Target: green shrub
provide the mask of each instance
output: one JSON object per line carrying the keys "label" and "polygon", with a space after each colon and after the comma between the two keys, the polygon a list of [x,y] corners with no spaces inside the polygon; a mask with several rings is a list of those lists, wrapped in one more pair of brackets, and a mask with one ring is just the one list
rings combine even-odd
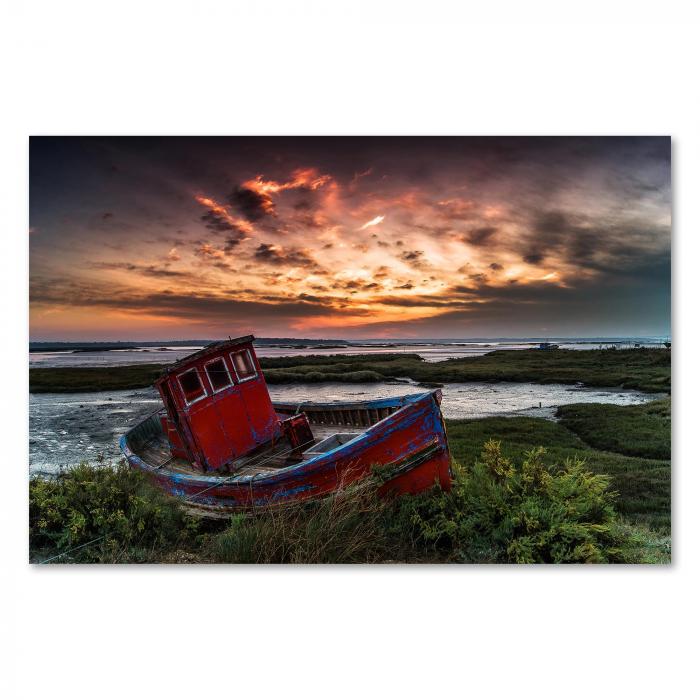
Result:
{"label": "green shrub", "polygon": [[609,478],[586,471],[581,461],[567,461],[559,468],[545,465],[542,458],[546,450],[539,448],[528,452],[519,467],[502,455],[498,442],[490,441],[485,444],[481,459],[468,469],[458,468],[452,491],[448,494],[432,492],[418,497],[400,499],[392,526],[393,531],[411,549],[444,554],[452,561],[535,563],[609,562],[621,560],[622,535],[614,527],[613,493],[609,491]]}
{"label": "green shrub", "polygon": [[41,561],[75,548],[79,549],[56,559],[56,563],[73,562],[101,562],[106,563],[159,561],[163,551],[171,550],[190,542],[196,534],[197,521],[184,512],[179,502],[149,484],[145,476],[122,463],[116,467],[83,464],[65,471],[50,479],[33,477],[29,483],[30,558]]}
{"label": "green shrub", "polygon": [[491,440],[485,443],[481,457],[468,469],[456,465],[453,487],[449,493],[436,488],[426,493],[392,499],[379,498],[377,490],[381,472],[316,501],[261,508],[249,515],[236,515],[227,523],[205,524],[185,514],[178,501],[151,486],[144,475],[123,465],[116,467],[80,465],[51,479],[30,479],[30,551],[35,562],[66,552],[57,562],[95,562],[208,561],[232,563],[368,563],[392,561],[423,562],[555,562],[664,562],[670,559],[670,538],[616,519],[608,477],[590,473],[576,459],[546,465],[543,447],[528,451],[520,461],[506,457],[498,442]]}
{"label": "green shrub", "polygon": [[628,532],[617,525],[608,478],[587,472],[580,461],[568,461],[558,468],[544,465],[542,448],[530,451],[519,466],[503,456],[498,442],[488,441],[481,457],[470,469],[457,468],[453,488],[448,494],[437,488],[417,496],[406,496],[390,501],[377,498],[374,478],[337,492],[322,501],[262,509],[252,516],[235,516],[226,530],[212,539],[211,558],[222,563],[343,563],[393,561],[511,562],[516,563],[593,563],[627,561],[621,550],[628,538]]}

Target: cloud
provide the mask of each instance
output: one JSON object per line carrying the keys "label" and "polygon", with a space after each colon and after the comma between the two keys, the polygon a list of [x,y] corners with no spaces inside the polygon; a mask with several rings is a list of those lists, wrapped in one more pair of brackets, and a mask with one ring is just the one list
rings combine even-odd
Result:
{"label": "cloud", "polygon": [[385,217],[381,215],[378,215],[361,226],[360,226],[358,230],[364,230],[370,227],[376,226],[377,225],[384,221]]}
{"label": "cloud", "polygon": [[208,243],[204,242],[199,244],[194,250],[194,254],[198,257],[204,260],[219,259],[223,259],[226,254],[223,250],[216,247]]}
{"label": "cloud", "polygon": [[484,226],[473,229],[465,235],[464,241],[472,245],[479,246],[483,246],[490,242],[491,238],[498,232],[498,228],[493,226]]}
{"label": "cloud", "polygon": [[249,222],[256,222],[267,216],[273,216],[276,212],[270,195],[264,192],[260,192],[246,187],[237,187],[229,194],[229,201]]}
{"label": "cloud", "polygon": [[67,282],[56,279],[34,280],[32,287],[32,302],[36,304],[53,304],[92,308],[103,308],[145,316],[152,315],[174,317],[196,322],[223,321],[236,324],[242,320],[254,323],[259,319],[288,320],[323,315],[332,317],[342,313],[340,309],[324,303],[318,303],[310,298],[299,301],[288,298],[277,297],[272,303],[241,300],[237,289],[225,294],[214,294],[188,290],[184,292],[168,290],[141,293],[131,288],[112,285],[103,287],[93,282],[87,283]]}
{"label": "cloud", "polygon": [[425,258],[425,253],[421,250],[411,250],[402,252],[398,258],[410,266],[418,270],[422,270],[430,266],[428,262]]}
{"label": "cloud", "polygon": [[256,249],[254,255],[255,260],[276,266],[297,267],[320,269],[319,265],[311,255],[305,251],[300,249],[285,249],[278,245],[265,243],[261,243]]}
{"label": "cloud", "polygon": [[[109,281],[133,285],[133,293],[170,283],[198,295],[222,284],[242,284],[250,297],[272,304],[289,296],[318,304],[325,292],[338,297],[328,305],[344,304],[348,317],[368,307],[378,319],[389,312],[375,309],[371,294],[401,297],[402,308],[409,308],[411,299],[429,315],[425,296],[461,309],[477,295],[497,313],[508,302],[521,313],[541,299],[571,301],[570,291],[593,283],[624,291],[656,260],[668,261],[670,249],[670,176],[668,139],[239,139],[85,141],[73,154],[78,161],[87,153],[83,178],[73,178],[81,167],[61,151],[36,167],[32,152],[30,220],[42,233],[30,239],[32,273],[96,277],[112,268]],[[64,191],[79,193],[57,206],[49,177],[52,163],[73,162]],[[667,282],[662,267],[656,267],[647,284],[661,290]],[[191,197],[202,188],[216,192],[216,198],[199,195],[194,215]],[[111,267],[94,268],[90,260],[117,260]],[[120,172],[100,180],[113,161],[119,164]],[[649,305],[649,295],[640,294],[629,303]],[[413,325],[406,322],[403,333],[414,333]],[[186,263],[192,266],[192,279],[185,276]]]}
{"label": "cloud", "polygon": [[231,214],[226,206],[220,204],[213,199],[201,196],[196,196],[195,199],[204,206],[207,207],[207,211],[200,217],[207,229],[214,233],[221,234],[228,234],[227,242],[234,239],[240,242],[246,239],[248,235],[252,232],[252,228],[248,222],[236,218]]}
{"label": "cloud", "polygon": [[474,202],[468,200],[458,199],[449,199],[445,200],[441,200],[437,202],[437,209],[440,215],[445,219],[449,221],[461,221],[474,219],[477,215],[476,208]]}
{"label": "cloud", "polygon": [[[319,175],[314,168],[301,168],[293,171],[290,180],[283,182],[278,182],[274,180],[265,180],[262,175],[247,181],[233,189],[229,196],[230,203],[250,222],[257,222],[269,216],[276,217],[276,210],[272,195],[289,190],[303,190],[309,192],[319,189],[332,181],[331,175]],[[304,209],[303,203],[300,208]]]}
{"label": "cloud", "polygon": [[91,267],[102,270],[120,270],[130,272],[134,272],[145,276],[159,278],[174,278],[189,279],[193,277],[190,272],[173,270],[163,266],[140,264],[125,262],[92,262]]}
{"label": "cloud", "polygon": [[224,253],[229,254],[233,252],[235,248],[239,246],[244,239],[238,236],[230,236],[226,238],[224,248],[223,247]]}
{"label": "cloud", "polygon": [[523,225],[525,229],[515,244],[520,248],[523,261],[532,265],[539,265],[546,259],[596,274],[611,274],[645,264],[649,260],[670,251],[670,214],[667,223],[643,220],[624,213],[602,213],[597,215],[561,209],[534,209]]}

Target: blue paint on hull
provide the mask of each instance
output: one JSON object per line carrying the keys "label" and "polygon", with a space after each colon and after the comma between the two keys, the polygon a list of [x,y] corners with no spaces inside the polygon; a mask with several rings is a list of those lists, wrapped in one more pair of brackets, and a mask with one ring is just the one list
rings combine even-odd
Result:
{"label": "blue paint on hull", "polygon": [[[448,455],[447,441],[436,391],[396,398],[351,404],[360,408],[380,409],[401,406],[398,410],[347,442],[326,453],[291,466],[276,470],[274,474],[261,474],[233,477],[185,474],[158,468],[148,464],[130,448],[128,434],[120,438],[120,448],[132,466],[148,473],[165,489],[174,495],[198,504],[225,509],[237,509],[299,499],[328,493],[327,484],[338,482],[338,469],[342,470],[341,476],[360,478],[372,464],[392,463],[420,451],[429,445],[436,445]],[[337,408],[337,404],[314,404],[313,408]],[[278,403],[275,408],[286,406]]]}

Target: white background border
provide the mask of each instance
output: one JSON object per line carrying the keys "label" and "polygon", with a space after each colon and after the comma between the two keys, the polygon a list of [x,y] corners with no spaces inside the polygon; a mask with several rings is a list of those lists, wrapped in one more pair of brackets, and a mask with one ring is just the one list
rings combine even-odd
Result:
{"label": "white background border", "polygon": [[[682,2],[483,2],[263,2],[40,2],[3,4],[0,19],[1,162],[3,366],[17,368],[3,377],[1,534],[3,575],[0,674],[6,698],[211,698],[218,697],[391,698],[494,697],[580,698],[603,697],[690,697],[697,691],[698,568],[696,503],[698,493],[694,354],[700,346],[697,329],[698,197],[699,186],[698,17]],[[674,564],[669,567],[288,567],[28,567],[27,562],[27,145],[31,134],[671,134],[674,158]]]}

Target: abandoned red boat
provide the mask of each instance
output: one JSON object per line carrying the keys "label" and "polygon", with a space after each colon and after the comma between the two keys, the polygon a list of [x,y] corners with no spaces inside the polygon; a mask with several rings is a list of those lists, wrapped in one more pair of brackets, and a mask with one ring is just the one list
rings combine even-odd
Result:
{"label": "abandoned red boat", "polygon": [[370,474],[374,466],[380,467],[381,492],[400,494],[417,493],[438,483],[449,490],[451,481],[450,457],[440,408],[441,392],[436,390],[400,397],[363,402],[286,404],[272,402],[253,345],[253,335],[232,340],[214,343],[167,368],[155,384],[165,406],[122,436],[119,444],[130,465],[147,473],[157,485],[200,509],[227,512],[321,497]]}

